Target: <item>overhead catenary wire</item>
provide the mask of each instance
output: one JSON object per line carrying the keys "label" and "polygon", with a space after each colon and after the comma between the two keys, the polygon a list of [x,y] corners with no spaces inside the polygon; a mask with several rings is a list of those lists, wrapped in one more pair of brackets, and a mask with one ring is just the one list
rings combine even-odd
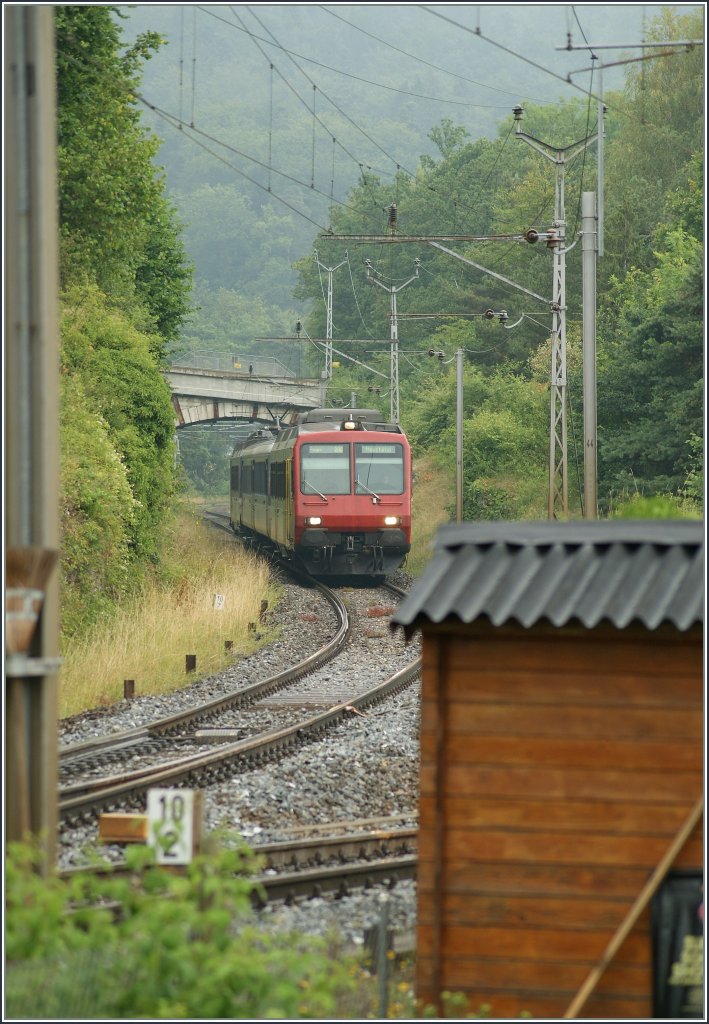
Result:
{"label": "overhead catenary wire", "polygon": [[[472,107],[480,109],[499,109],[503,107],[503,103],[481,104],[471,98],[461,100],[424,94],[373,81],[351,73],[341,68],[333,67],[306,55],[296,52],[273,40],[268,40],[251,31],[244,25],[236,25],[205,7],[198,7],[199,10],[260,42],[276,47],[284,54],[293,58],[297,58],[331,73],[355,80],[372,87],[414,98],[446,105],[461,106],[468,108]],[[456,74],[443,68],[436,69],[480,87],[494,88]],[[413,57],[431,67],[437,67],[422,59]],[[546,103],[551,101],[545,100],[540,102]]]}
{"label": "overhead catenary wire", "polygon": [[[415,177],[414,173],[405,168],[389,154],[362,128],[353,121],[327,94],[323,93],[325,97],[343,117],[344,117],[373,144],[390,160],[395,164],[395,181],[398,181],[398,175],[402,171],[413,180]],[[315,90],[315,84],[302,68],[296,62],[291,52],[280,44],[274,35],[248,7],[246,9],[262,28],[271,38],[271,44],[279,48],[290,60]],[[235,28],[239,28],[251,37],[264,57],[264,59],[268,59],[266,54],[258,43],[259,39],[269,45],[269,41],[256,36],[251,32],[231,6],[230,9],[241,24],[238,26],[228,20],[220,18],[226,24]],[[307,104],[277,68],[277,73],[288,87],[307,109]],[[363,168],[365,164],[359,163],[363,181],[366,185],[367,181]],[[440,194],[445,198],[449,198],[446,193],[440,193],[434,187],[429,185],[429,189],[435,193]],[[213,17],[219,17],[205,8],[199,8]],[[351,159],[357,159],[346,148],[342,147]],[[320,118],[316,119],[324,130],[328,130]]]}
{"label": "overhead catenary wire", "polygon": [[[396,166],[398,167],[396,159],[389,154],[376,140],[350,117],[328,94],[321,90],[322,95],[334,108],[343,117],[377,148],[380,152]],[[250,8],[246,8],[259,25],[277,42],[276,38],[272,32],[266,27]],[[284,51],[294,65],[310,84],[314,85],[311,78],[307,74],[288,53]],[[318,118],[318,121],[328,134],[332,134],[329,131]],[[415,174],[407,170],[406,172],[412,179],[415,178]],[[232,13],[235,13],[231,5]]]}
{"label": "overhead catenary wire", "polygon": [[[238,149],[208,133],[196,128],[194,121],[194,85],[193,83],[192,110],[192,116],[189,127],[211,141],[255,164],[264,167],[269,167],[271,160],[268,164]],[[134,93],[136,99],[143,103],[149,109],[181,131],[188,125],[184,120],[163,110],[140,94]],[[259,188],[265,187],[240,169],[193,138],[192,140],[208,153],[222,162]],[[356,162],[361,174],[363,183],[369,187],[370,181],[364,169],[373,170],[370,165],[361,162],[340,143],[332,134],[333,148],[337,144],[350,158]],[[372,211],[358,210],[350,204],[335,198],[332,194],[334,186],[334,171],[331,183],[330,199],[342,207],[372,220],[373,215]],[[80,60],[72,55],[67,55],[68,59],[80,66],[93,66],[101,74],[101,69],[99,64],[86,55]],[[316,221],[274,193],[275,199],[281,202],[294,212],[304,217],[311,223],[322,229]],[[299,179],[282,171],[273,171],[278,175],[303,187],[310,187]],[[193,52],[193,82],[194,82],[196,62],[196,43]],[[324,196],[324,192],[316,188],[313,190]],[[397,171],[402,171],[401,165],[397,164]],[[225,22],[233,27],[237,27],[231,22]],[[437,191],[433,186],[429,186],[433,192]],[[296,93],[297,98],[302,102],[302,98]],[[267,185],[265,191],[272,191]],[[283,78],[278,69],[274,70]],[[448,198],[444,193],[440,193],[444,198]],[[333,167],[334,165],[334,151],[333,153]],[[269,70],[271,66],[269,61]]]}
{"label": "overhead catenary wire", "polygon": [[[305,108],[310,115],[311,111],[306,100],[302,97],[281,72],[274,63],[274,68],[279,77],[296,98]],[[364,165],[343,143],[338,140],[338,144],[343,151],[360,168]],[[270,65],[271,61],[256,41],[256,45],[264,58]],[[331,131],[318,117],[318,121],[329,136],[333,136]],[[213,17],[217,17],[212,12],[205,8],[199,8],[205,13],[209,14]],[[226,24],[231,25],[234,29],[239,27],[233,23],[220,18]],[[253,34],[244,26],[244,31],[254,40]],[[241,21],[238,15],[232,11],[237,18]]]}
{"label": "overhead catenary wire", "polygon": [[[312,223],[322,232],[327,232],[326,228],[273,192],[271,188],[263,185],[204,144],[195,136],[200,136],[231,152],[308,190],[313,191],[327,198],[333,198],[316,186],[311,188],[310,184],[275,168],[270,168],[267,163],[242,151],[202,130],[179,120],[176,116],[160,108],[141,93],[135,92],[136,99],[171,126],[183,132],[185,136],[261,189],[274,195],[275,198]],[[353,206],[341,200],[333,199],[334,203],[360,216],[372,218],[371,212]],[[185,128],[190,130],[185,132]]]}
{"label": "overhead catenary wire", "polygon": [[[278,195],[218,153],[211,149],[198,138],[189,133],[193,131],[211,139],[206,133],[180,122],[176,118],[149,101],[141,94],[136,92],[136,98],[156,114],[177,130],[183,130],[184,135],[205,151],[246,179],[258,188],[270,194],[293,212],[307,220],[322,232],[328,230],[311,217]],[[263,162],[243,154],[236,150],[232,151],[262,166],[266,166]],[[284,174],[283,176],[307,188],[307,184]],[[225,143],[212,139],[219,145],[229,148]],[[184,132],[186,126],[190,131]]]}
{"label": "overhead catenary wire", "polygon": [[[319,5],[320,9],[341,21],[349,27],[388,47],[394,51],[410,58],[428,67],[480,88],[484,88],[516,98],[517,95],[482,82],[467,77],[433,63],[423,58],[417,56],[395,45],[391,41],[383,39],[347,20],[324,5]],[[467,105],[480,107],[485,105],[465,102]],[[536,102],[546,103],[551,101],[545,100],[537,100]],[[494,104],[495,108],[503,104]]]}
{"label": "overhead catenary wire", "polygon": [[518,59],[583,93],[591,98],[599,99],[586,89],[572,81],[567,77],[563,76],[519,53],[483,34],[479,27],[472,29],[440,12],[424,5],[417,5],[424,11],[449,23],[461,31],[474,35],[480,38],[501,50]]}

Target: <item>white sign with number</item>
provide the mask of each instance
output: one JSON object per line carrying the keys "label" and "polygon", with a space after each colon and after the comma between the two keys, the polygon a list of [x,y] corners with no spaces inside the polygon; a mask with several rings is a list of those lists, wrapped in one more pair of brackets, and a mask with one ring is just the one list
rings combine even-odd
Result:
{"label": "white sign with number", "polygon": [[190,790],[168,789],[150,789],[147,795],[148,843],[156,852],[156,862],[162,864],[186,864],[192,861],[194,826],[194,792]]}
{"label": "white sign with number", "polygon": [[223,610],[225,605],[225,599],[224,595],[220,594],[214,594],[214,609],[219,610]]}

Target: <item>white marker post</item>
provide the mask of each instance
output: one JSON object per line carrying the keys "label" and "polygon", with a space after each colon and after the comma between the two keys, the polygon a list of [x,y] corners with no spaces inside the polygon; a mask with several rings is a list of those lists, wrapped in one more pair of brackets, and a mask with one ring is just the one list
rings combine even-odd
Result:
{"label": "white marker post", "polygon": [[172,789],[150,789],[147,795],[148,843],[155,851],[157,864],[183,865],[190,863],[198,848],[201,829],[201,793],[190,790]]}

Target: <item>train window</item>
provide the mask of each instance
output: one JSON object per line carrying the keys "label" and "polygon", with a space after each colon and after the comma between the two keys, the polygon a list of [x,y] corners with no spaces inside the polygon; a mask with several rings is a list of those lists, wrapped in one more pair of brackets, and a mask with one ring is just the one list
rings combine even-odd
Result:
{"label": "train window", "polygon": [[350,471],[350,445],[345,443],[308,443],[301,446],[300,484],[302,494],[351,494]]}
{"label": "train window", "polygon": [[355,493],[400,494],[404,492],[404,468],[403,445],[396,443],[355,443]]}
{"label": "train window", "polygon": [[239,491],[239,467],[238,463],[234,463],[231,467],[231,487],[232,491]]}
{"label": "train window", "polygon": [[267,467],[265,462],[254,462],[253,467],[254,474],[253,485],[253,492],[260,495],[266,495],[267,491]]}
{"label": "train window", "polygon": [[270,482],[269,485],[269,493],[272,497],[281,498],[285,497],[285,462],[276,462],[269,465]]}

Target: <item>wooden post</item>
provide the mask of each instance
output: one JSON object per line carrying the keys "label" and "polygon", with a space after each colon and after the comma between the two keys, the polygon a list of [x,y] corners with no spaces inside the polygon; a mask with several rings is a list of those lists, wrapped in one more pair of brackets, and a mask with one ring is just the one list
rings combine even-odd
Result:
{"label": "wooden post", "polygon": [[135,679],[124,679],[124,699],[129,700],[134,698],[135,692]]}
{"label": "wooden post", "polygon": [[577,1016],[592,994],[606,968],[610,963],[627,937],[643,911],[667,874],[680,851],[694,829],[702,814],[704,804],[703,797],[700,797],[684,824],[650,878],[639,895],[630,911],[614,935],[596,966],[591,972],[564,1015],[564,1019],[573,1019]]}
{"label": "wooden post", "polygon": [[187,654],[185,657],[185,666],[186,674],[196,670],[197,662],[197,658],[195,654]]}

